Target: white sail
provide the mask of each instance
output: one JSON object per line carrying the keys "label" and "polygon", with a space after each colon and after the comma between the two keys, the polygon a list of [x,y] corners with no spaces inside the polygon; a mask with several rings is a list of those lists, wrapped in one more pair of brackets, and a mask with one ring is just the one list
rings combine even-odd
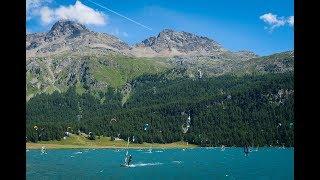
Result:
{"label": "white sail", "polygon": [[121,166],[126,166],[128,163],[128,150],[129,142],[129,138],[128,136],[127,145],[126,150],[127,148],[124,161],[124,165]]}
{"label": "white sail", "polygon": [[129,144],[130,140],[129,142],[129,138],[128,136],[127,146],[126,157],[128,154],[128,148]]}

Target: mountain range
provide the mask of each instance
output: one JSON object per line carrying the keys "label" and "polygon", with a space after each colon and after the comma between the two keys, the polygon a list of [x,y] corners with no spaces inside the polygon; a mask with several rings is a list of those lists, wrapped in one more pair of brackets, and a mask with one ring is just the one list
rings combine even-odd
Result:
{"label": "mountain range", "polygon": [[85,26],[74,21],[66,20],[58,20],[47,33],[39,33],[27,34],[26,39],[26,50],[27,100],[40,93],[51,93],[54,91],[64,92],[71,86],[76,86],[77,92],[80,93],[91,90],[96,91],[104,90],[110,86],[119,89],[124,90],[131,86],[134,79],[142,75],[165,73],[168,78],[175,78],[180,77],[193,78],[218,76],[226,74],[240,75],[251,74],[276,73],[281,73],[293,71],[294,57],[293,51],[284,52],[261,57],[250,51],[245,51],[233,52],[224,48],[221,44],[209,38],[186,32],[180,32],[169,29],[165,29],[158,34],[148,38],[139,43],[131,46],[114,36],[104,33],[93,32]]}

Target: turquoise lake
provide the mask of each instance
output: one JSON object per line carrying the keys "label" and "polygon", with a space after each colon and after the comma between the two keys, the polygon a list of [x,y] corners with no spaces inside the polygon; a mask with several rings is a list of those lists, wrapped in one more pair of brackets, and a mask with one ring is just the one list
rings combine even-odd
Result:
{"label": "turquoise lake", "polygon": [[41,150],[30,150],[26,152],[27,161],[26,168],[26,177],[31,180],[36,179],[87,179],[91,180],[98,179],[160,179],[207,179],[266,180],[278,180],[294,179],[294,148],[253,148],[249,156],[245,156],[242,148],[227,148],[223,151],[219,148],[194,148],[192,149],[153,149],[151,153],[146,150],[129,150],[129,154],[133,155],[133,159],[131,167],[120,167],[124,160],[126,150],[102,149],[84,149],[62,150],[47,150],[47,154],[41,154]]}

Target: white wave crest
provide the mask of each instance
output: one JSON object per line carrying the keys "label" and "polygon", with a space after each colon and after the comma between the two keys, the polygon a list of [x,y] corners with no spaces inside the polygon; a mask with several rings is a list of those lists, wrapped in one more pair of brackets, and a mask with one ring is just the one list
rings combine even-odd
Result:
{"label": "white wave crest", "polygon": [[179,164],[183,162],[179,161],[172,161],[174,163],[176,163]]}
{"label": "white wave crest", "polygon": [[163,163],[156,162],[154,163],[140,163],[128,165],[128,167],[140,167],[149,166],[153,166],[162,165]]}

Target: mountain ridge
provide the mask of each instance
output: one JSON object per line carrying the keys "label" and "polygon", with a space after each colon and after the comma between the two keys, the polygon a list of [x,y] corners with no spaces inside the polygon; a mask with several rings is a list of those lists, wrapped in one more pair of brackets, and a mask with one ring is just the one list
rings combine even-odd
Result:
{"label": "mountain ridge", "polygon": [[85,26],[75,21],[67,20],[58,20],[48,32],[27,34],[26,43],[27,57],[44,56],[54,53],[60,53],[68,51],[74,51],[72,52],[82,51],[87,48],[88,48],[94,51],[96,50],[109,51],[139,57],[162,57],[185,56],[190,56],[201,55],[206,56],[213,55],[218,56],[228,54],[230,57],[235,56],[243,57],[247,59],[259,56],[252,52],[245,54],[237,52],[232,52],[223,48],[221,44],[207,37],[194,34],[189,32],[181,31],[177,31],[167,28],[157,34],[131,46],[127,43],[112,35],[105,33],[98,33],[90,30]]}
{"label": "mountain ridge", "polygon": [[[78,92],[106,90],[110,86],[116,88],[125,88],[131,86],[130,81],[142,75],[160,73],[167,71],[166,77],[173,78],[183,77],[192,78],[218,76],[226,74],[233,74],[238,75],[258,73],[281,73],[293,70],[294,55],[292,51],[261,57],[249,51],[244,51],[232,52],[225,49],[218,43],[208,38],[185,32],[180,32],[168,29],[164,30],[157,35],[146,39],[144,43],[130,46],[116,37],[105,33],[99,33],[91,31],[84,26],[73,21],[64,21],[58,21],[47,33],[39,33],[27,34],[26,41],[26,58],[27,100],[39,93],[51,93],[56,90],[62,92],[72,86],[76,86]],[[123,92],[130,93],[130,91],[124,90]]]}

